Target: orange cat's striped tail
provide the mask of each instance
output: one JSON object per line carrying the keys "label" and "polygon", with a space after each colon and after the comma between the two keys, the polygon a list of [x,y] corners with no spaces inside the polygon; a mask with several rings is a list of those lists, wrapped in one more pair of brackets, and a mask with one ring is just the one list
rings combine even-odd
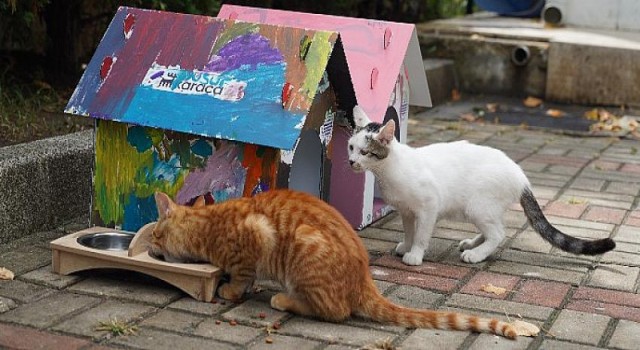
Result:
{"label": "orange cat's striped tail", "polygon": [[416,328],[424,328],[450,330],[469,330],[477,332],[491,333],[513,339],[517,337],[516,331],[511,324],[495,319],[482,318],[475,316],[452,312],[447,312],[428,310],[411,309],[394,304],[382,296],[372,282],[370,287],[363,294],[361,308],[357,310],[357,314],[382,323],[388,323],[400,326]]}

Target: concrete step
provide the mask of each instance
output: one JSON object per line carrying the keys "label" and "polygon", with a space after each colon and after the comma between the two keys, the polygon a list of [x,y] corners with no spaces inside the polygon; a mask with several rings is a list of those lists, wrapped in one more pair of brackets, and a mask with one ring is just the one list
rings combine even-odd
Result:
{"label": "concrete step", "polygon": [[0,244],[40,231],[49,230],[77,217],[81,213],[89,213],[91,193],[93,152],[93,131],[88,130],[68,135],[0,148]]}
{"label": "concrete step", "polygon": [[460,87],[463,92],[523,97],[529,95],[545,98],[550,101],[594,105],[640,105],[640,33],[619,31],[576,28],[549,28],[540,20],[498,17],[485,14],[421,23],[417,27],[424,58],[452,58]]}
{"label": "concrete step", "polygon": [[453,60],[449,59],[428,58],[423,61],[432,102],[433,106],[441,105],[451,100],[452,92],[455,89],[459,89]]}

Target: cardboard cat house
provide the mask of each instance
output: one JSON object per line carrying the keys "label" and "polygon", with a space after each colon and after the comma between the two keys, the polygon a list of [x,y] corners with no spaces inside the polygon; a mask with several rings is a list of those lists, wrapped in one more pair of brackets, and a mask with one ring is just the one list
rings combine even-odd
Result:
{"label": "cardboard cat house", "polygon": [[[310,29],[335,31],[340,34],[357,102],[367,113],[371,120],[383,123],[392,118],[397,122],[396,137],[400,142],[406,142],[408,122],[409,105],[431,107],[431,102],[421,52],[414,24],[412,24],[276,10],[230,5],[224,4],[218,14],[218,18]],[[331,178],[328,202],[338,209],[355,228],[362,228],[383,216],[391,209],[380,197],[372,173],[354,174],[347,165],[348,159],[346,144],[350,133],[344,125],[336,125],[333,132],[331,162]],[[346,81],[334,85],[340,107],[350,118],[353,103],[342,90]]]}

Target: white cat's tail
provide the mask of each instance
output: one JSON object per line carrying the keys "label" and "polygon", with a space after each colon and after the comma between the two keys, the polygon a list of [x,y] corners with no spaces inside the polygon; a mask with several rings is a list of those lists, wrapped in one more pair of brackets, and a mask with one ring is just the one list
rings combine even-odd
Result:
{"label": "white cat's tail", "polygon": [[573,237],[565,234],[554,227],[550,224],[544,215],[533,194],[529,188],[525,188],[522,193],[520,200],[522,206],[525,214],[533,228],[537,232],[546,240],[554,246],[559,248],[564,251],[576,254],[593,255],[602,254],[615,248],[615,242],[609,238],[591,241]]}

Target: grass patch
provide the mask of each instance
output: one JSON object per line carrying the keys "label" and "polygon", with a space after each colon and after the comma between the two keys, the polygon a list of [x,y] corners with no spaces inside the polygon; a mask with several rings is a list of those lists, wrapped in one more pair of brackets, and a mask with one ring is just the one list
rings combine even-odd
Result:
{"label": "grass patch", "polygon": [[136,334],[138,330],[137,326],[124,321],[119,321],[115,318],[108,321],[104,321],[99,324],[95,329],[97,331],[105,331],[109,332],[112,336],[132,335]]}

